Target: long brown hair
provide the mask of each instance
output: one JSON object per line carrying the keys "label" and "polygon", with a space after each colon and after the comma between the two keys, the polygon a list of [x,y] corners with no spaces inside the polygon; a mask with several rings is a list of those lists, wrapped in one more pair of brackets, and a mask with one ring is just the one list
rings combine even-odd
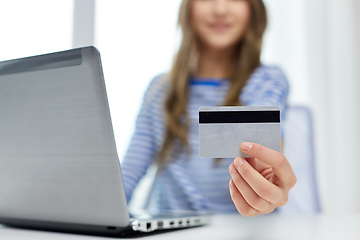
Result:
{"label": "long brown hair", "polygon": [[[171,82],[167,97],[165,101],[165,119],[166,125],[164,141],[157,160],[159,166],[163,166],[168,160],[170,154],[177,150],[188,150],[187,138],[188,136],[188,119],[187,115],[188,93],[188,81],[191,74],[192,67],[195,51],[195,37],[189,22],[190,16],[191,0],[183,0],[180,7],[178,23],[182,31],[182,41],[171,70],[169,76]],[[251,19],[247,34],[239,43],[238,54],[234,75],[230,80],[231,84],[224,103],[225,106],[241,105],[239,98],[241,90],[252,73],[260,64],[260,57],[262,41],[262,37],[266,27],[267,19],[265,7],[262,0],[247,0],[251,7]]]}

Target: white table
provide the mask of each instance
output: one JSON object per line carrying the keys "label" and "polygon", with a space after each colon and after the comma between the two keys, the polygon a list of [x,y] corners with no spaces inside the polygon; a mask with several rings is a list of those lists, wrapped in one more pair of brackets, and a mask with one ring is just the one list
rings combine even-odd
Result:
{"label": "white table", "polygon": [[[270,215],[251,218],[243,217],[239,215],[216,215],[210,225],[201,227],[186,229],[170,232],[157,234],[139,238],[143,239],[183,239],[187,240],[194,239],[198,240],[205,239],[229,240],[233,239],[240,240],[269,240],[273,239],[280,240],[294,240],[298,239],[305,240],[320,239],[333,240],[345,240],[360,239],[360,213],[355,214],[333,215],[312,215],[292,216]],[[84,240],[107,239],[103,237],[59,233],[9,228],[1,226],[0,229],[0,239],[23,240],[50,240]]]}

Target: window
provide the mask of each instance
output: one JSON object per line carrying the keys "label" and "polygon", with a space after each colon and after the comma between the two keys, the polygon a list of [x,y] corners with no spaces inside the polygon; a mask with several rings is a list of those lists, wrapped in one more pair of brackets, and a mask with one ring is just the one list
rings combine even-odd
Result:
{"label": "window", "polygon": [[181,0],[165,0],[107,1],[96,1],[95,34],[95,46],[99,49],[102,59],[105,80],[110,107],[112,120],[119,158],[122,159],[125,153],[134,130],[136,117],[142,102],[143,95],[148,85],[153,78],[158,75],[169,71],[171,66],[176,47],[178,37],[176,29],[177,24],[178,10]]}
{"label": "window", "polygon": [[73,8],[73,0],[34,0],[30,1],[26,0],[12,0],[10,1],[0,1],[0,27],[1,31],[0,46],[0,61],[17,58],[70,49],[72,45],[72,30]]}

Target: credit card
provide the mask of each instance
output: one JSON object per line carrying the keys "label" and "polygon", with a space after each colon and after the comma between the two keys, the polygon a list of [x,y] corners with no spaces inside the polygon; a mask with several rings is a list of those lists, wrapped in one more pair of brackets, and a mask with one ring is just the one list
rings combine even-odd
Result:
{"label": "credit card", "polygon": [[280,128],[280,108],[277,106],[223,106],[219,107],[199,107],[199,155],[203,158],[221,158],[250,157],[240,151],[240,146],[242,142],[252,142],[257,143],[274,150],[280,152],[280,143],[281,139]]}

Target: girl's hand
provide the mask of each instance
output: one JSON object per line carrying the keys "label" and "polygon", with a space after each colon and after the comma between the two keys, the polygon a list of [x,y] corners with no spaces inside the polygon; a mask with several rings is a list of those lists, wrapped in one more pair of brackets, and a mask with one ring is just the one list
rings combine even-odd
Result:
{"label": "girl's hand", "polygon": [[239,213],[245,216],[255,216],[261,214],[266,214],[272,212],[276,207],[285,205],[287,203],[289,190],[294,186],[297,180],[290,164],[283,154],[280,153],[255,143],[241,143],[241,151],[254,158],[243,159],[239,157],[235,158],[234,163],[230,165],[229,170],[232,177],[229,183],[231,197]]}

